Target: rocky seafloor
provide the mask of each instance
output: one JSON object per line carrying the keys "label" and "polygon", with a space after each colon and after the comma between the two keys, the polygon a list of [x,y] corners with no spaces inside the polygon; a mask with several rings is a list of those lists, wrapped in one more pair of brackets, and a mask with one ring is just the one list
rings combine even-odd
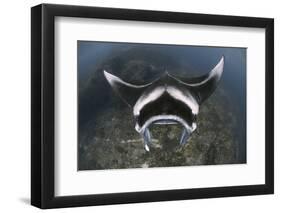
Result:
{"label": "rocky seafloor", "polygon": [[132,111],[112,90],[103,77],[103,69],[107,69],[108,71],[121,77],[133,83],[143,83],[153,79],[163,71],[162,62],[166,62],[165,68],[178,75],[184,75],[185,69],[183,66],[177,66],[175,62],[170,59],[147,58],[143,52],[138,56],[134,50],[134,56],[131,52],[126,52],[121,56],[113,57],[102,63],[94,72],[93,76],[79,90],[79,126],[78,149],[78,170],[116,169],[131,168],[164,167],[174,166],[209,165],[244,163],[239,157],[240,148],[239,143],[239,138],[236,134],[237,130],[237,118],[234,107],[231,103],[223,88],[219,86],[213,94],[200,108],[200,112],[197,119],[197,128],[186,145],[180,147],[179,143],[182,129],[181,125],[155,125],[151,128],[152,140],[152,145],[149,152],[145,151],[141,136],[134,129],[135,124]]}

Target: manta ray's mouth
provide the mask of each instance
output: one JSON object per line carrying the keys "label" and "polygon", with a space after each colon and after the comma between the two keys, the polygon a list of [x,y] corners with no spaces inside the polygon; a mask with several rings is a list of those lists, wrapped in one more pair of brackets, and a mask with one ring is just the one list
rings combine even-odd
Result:
{"label": "manta ray's mouth", "polygon": [[195,130],[197,124],[193,123],[191,127],[185,120],[180,117],[176,115],[158,115],[150,118],[140,127],[137,123],[135,127],[135,128],[137,132],[138,132],[142,135],[146,151],[149,151],[149,145],[151,145],[151,136],[150,132],[149,127],[154,124],[162,125],[179,124],[183,126],[182,134],[181,137],[180,141],[180,145],[187,143],[187,142],[190,137],[191,133]]}

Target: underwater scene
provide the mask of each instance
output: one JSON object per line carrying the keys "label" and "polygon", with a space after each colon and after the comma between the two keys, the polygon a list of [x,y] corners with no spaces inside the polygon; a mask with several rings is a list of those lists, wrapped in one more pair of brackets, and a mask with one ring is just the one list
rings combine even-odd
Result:
{"label": "underwater scene", "polygon": [[246,162],[246,48],[155,44],[109,42],[91,41],[77,41],[78,108],[78,171],[85,170],[95,170],[141,168],[233,164],[242,164]]}

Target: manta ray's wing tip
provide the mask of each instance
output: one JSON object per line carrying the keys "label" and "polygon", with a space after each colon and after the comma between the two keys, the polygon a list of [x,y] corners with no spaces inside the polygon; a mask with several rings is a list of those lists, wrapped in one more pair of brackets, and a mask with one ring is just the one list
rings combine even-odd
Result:
{"label": "manta ray's wing tip", "polygon": [[108,72],[105,70],[103,70],[103,73],[106,79],[113,88],[115,84],[115,83],[119,81],[121,81],[121,80],[112,74]]}
{"label": "manta ray's wing tip", "polygon": [[222,73],[223,69],[225,60],[225,56],[223,54],[218,63],[214,68],[214,71],[216,68],[219,69]]}
{"label": "manta ray's wing tip", "polygon": [[225,58],[224,55],[223,55],[215,68],[213,70],[215,75],[216,74],[220,79],[221,74],[222,75],[224,68],[224,62]]}
{"label": "manta ray's wing tip", "polygon": [[109,76],[113,76],[105,70],[103,70],[103,73],[104,75],[107,79],[111,77]]}
{"label": "manta ray's wing tip", "polygon": [[225,56],[223,54],[219,62],[219,64],[224,64],[225,58]]}
{"label": "manta ray's wing tip", "polygon": [[224,65],[225,57],[223,54],[219,61],[213,69],[212,71],[214,71],[218,69],[222,69]]}

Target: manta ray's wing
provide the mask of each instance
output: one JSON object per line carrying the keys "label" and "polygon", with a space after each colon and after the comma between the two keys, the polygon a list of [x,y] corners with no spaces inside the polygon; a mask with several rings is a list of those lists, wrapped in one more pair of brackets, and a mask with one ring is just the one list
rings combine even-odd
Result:
{"label": "manta ray's wing", "polygon": [[216,88],[217,87],[222,75],[224,66],[224,57],[222,57],[216,66],[207,74],[199,77],[182,80],[175,77],[172,77],[177,81],[183,86],[192,91],[195,95],[197,99],[199,104],[200,104],[204,101],[213,93]]}
{"label": "manta ray's wing", "polygon": [[143,85],[135,85],[128,83],[124,81],[118,77],[111,74],[104,70],[104,75],[110,85],[117,94],[121,97],[123,101],[129,105],[131,107],[133,107],[138,99],[141,95],[152,83],[147,84]]}

